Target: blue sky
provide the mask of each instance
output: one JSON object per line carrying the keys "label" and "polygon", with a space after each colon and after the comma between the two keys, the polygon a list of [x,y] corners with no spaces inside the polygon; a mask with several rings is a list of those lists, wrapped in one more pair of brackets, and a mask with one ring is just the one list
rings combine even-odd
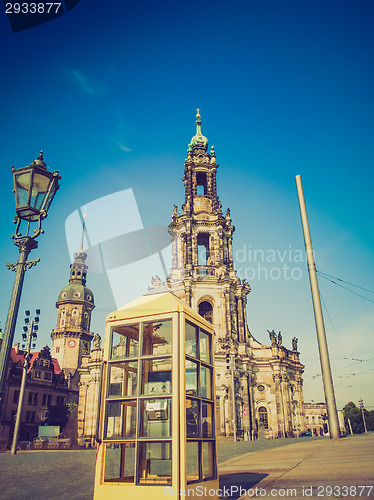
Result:
{"label": "blue sky", "polygon": [[[260,342],[268,343],[267,329],[282,330],[285,345],[291,346],[292,336],[298,337],[302,361],[305,365],[305,400],[323,401],[323,395],[314,322],[305,260],[298,260],[304,246],[294,177],[299,173],[302,177],[318,270],[372,290],[374,274],[372,209],[374,132],[373,73],[374,37],[373,28],[374,7],[371,0],[347,1],[270,0],[166,2],[94,2],[83,0],[65,16],[31,29],[12,34],[6,15],[0,14],[1,69],[1,111],[0,134],[2,142],[0,273],[0,315],[3,329],[14,275],[2,264],[17,260],[17,250],[12,243],[14,207],[10,166],[27,166],[43,148],[48,168],[61,171],[61,185],[44,225],[45,231],[30,258],[40,257],[40,264],[27,272],[20,310],[42,308],[38,347],[50,343],[50,332],[56,325],[55,300],[68,279],[70,258],[65,238],[65,221],[73,211],[99,198],[131,187],[144,226],[168,226],[174,204],[183,205],[183,165],[188,144],[195,131],[195,109],[201,108],[202,130],[216,150],[218,164],[218,191],[224,209],[230,207],[235,230],[234,243],[238,272],[250,282],[252,289],[247,305],[249,329]],[[373,304],[320,278],[320,288],[332,323],[324,312],[338,407],[362,397],[367,407],[374,408]],[[88,283],[94,292],[97,306],[93,314],[93,331],[103,334],[106,315],[115,307],[112,292],[104,275],[90,273]],[[276,271],[287,265],[294,278]],[[374,301],[374,294],[352,289]],[[19,321],[16,340],[23,328]]]}

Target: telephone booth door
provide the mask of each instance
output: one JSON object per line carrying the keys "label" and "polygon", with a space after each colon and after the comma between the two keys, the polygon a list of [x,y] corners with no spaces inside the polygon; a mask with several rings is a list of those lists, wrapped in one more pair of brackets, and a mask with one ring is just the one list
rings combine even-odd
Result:
{"label": "telephone booth door", "polygon": [[209,493],[205,498],[218,499],[218,480],[216,450],[213,333],[212,325],[168,291],[156,294],[143,296],[111,314],[107,319],[104,346],[104,357],[100,385],[97,438],[99,443],[96,465],[94,498],[98,500],[124,498],[148,498],[164,500],[166,496],[181,498],[196,496],[197,488],[203,486]]}

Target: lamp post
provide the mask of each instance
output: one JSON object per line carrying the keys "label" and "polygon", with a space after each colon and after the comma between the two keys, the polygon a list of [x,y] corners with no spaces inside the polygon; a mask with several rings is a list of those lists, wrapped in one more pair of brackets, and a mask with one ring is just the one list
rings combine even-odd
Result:
{"label": "lamp post", "polygon": [[[25,323],[30,326],[24,326],[24,331],[23,338],[24,342],[27,338],[26,351],[24,357],[23,369],[22,378],[19,396],[16,418],[11,449],[11,454],[16,454],[22,411],[27,374],[27,371],[30,365],[29,361],[30,357],[31,341],[36,340],[37,336],[38,325],[37,324],[39,321],[40,309],[36,310],[36,315],[34,319],[30,321],[30,311],[26,311]],[[35,347],[35,344],[32,346]]]}
{"label": "lamp post", "polygon": [[237,413],[236,409],[235,386],[235,373],[236,363],[235,363],[237,356],[236,352],[230,351],[226,356],[227,370],[229,370],[231,382],[231,388],[232,410],[233,437],[234,442],[238,441],[237,440]]}
{"label": "lamp post", "polygon": [[361,410],[362,416],[364,427],[365,433],[369,432],[367,430],[365,418],[364,411],[364,404],[362,398],[360,398],[359,403],[359,405]]}
{"label": "lamp post", "polygon": [[[60,177],[58,172],[49,172],[43,158],[43,152],[40,152],[39,157],[28,166],[17,169],[12,166],[16,211],[16,216],[13,221],[16,225],[15,234],[11,235],[19,251],[19,258],[16,263],[6,264],[8,268],[16,273],[10,301],[0,354],[0,411],[4,396],[4,390],[7,373],[7,368],[13,341],[25,271],[35,265],[40,259],[27,261],[28,256],[31,250],[37,248],[36,238],[44,232],[41,227],[42,220],[47,217],[47,213],[55,194],[59,187],[58,181]],[[20,232],[21,221],[27,221],[27,229],[24,237]],[[37,223],[37,227],[32,235],[28,234],[32,223]]]}

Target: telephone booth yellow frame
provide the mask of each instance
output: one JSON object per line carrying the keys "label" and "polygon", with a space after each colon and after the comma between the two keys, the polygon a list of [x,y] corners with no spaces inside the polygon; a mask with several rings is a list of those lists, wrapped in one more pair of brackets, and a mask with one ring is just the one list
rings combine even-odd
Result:
{"label": "telephone booth yellow frame", "polygon": [[170,292],[166,291],[143,296],[110,314],[107,319],[104,346],[104,359],[101,373],[97,432],[98,448],[95,475],[94,500],[114,500],[128,498],[160,500],[165,498],[182,499],[195,496],[218,500],[219,483],[218,479],[215,419],[214,333],[212,325]]}

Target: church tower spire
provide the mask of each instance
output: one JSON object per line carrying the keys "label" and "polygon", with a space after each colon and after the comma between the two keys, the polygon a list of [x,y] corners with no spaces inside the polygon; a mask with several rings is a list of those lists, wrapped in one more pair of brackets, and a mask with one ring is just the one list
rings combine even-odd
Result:
{"label": "church tower spire", "polygon": [[57,300],[56,305],[58,310],[57,327],[52,332],[51,337],[53,342],[52,351],[52,356],[58,360],[61,368],[67,373],[74,374],[77,369],[81,364],[82,356],[90,353],[90,343],[94,334],[90,332],[91,314],[95,306],[93,293],[86,285],[87,272],[88,267],[85,263],[87,256],[83,249],[84,218],[83,225],[81,242],[79,250],[74,253],[74,260],[70,267],[70,271],[69,284],[62,289]]}
{"label": "church tower spire", "polygon": [[250,290],[249,285],[237,277],[233,262],[232,236],[235,229],[231,222],[230,209],[224,216],[217,192],[216,172],[218,168],[214,147],[208,152],[208,140],[201,132],[201,116],[198,108],[196,118],[196,133],[189,144],[184,169],[185,200],[180,215],[175,205],[169,231],[172,237],[173,256],[169,282],[173,292],[213,323],[218,337],[222,339],[229,338],[245,343],[248,337],[245,308],[246,297]]}

